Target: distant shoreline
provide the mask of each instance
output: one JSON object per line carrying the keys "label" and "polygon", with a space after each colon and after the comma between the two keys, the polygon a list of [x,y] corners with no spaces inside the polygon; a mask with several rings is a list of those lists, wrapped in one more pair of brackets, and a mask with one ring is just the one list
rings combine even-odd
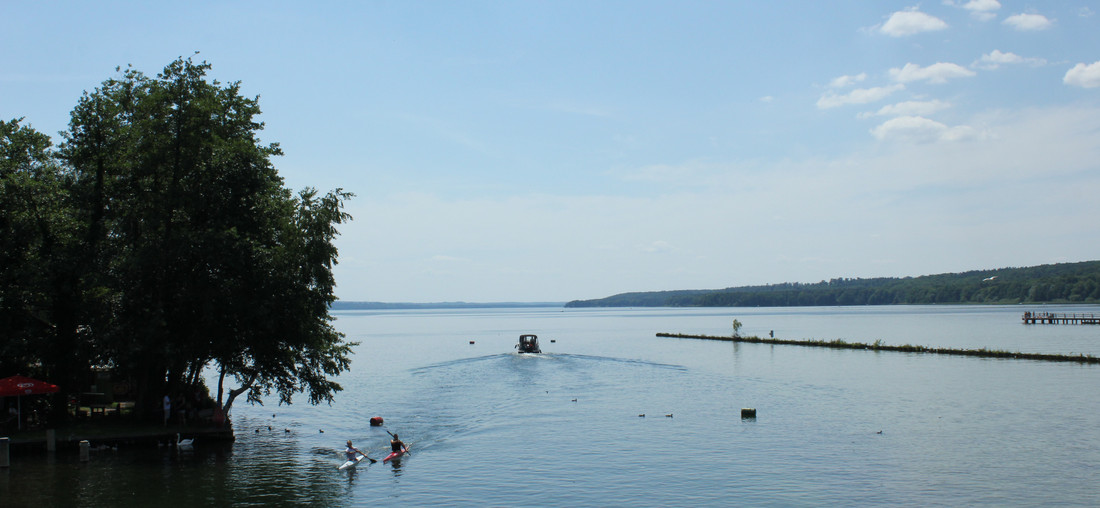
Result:
{"label": "distant shoreline", "polygon": [[565,305],[570,308],[593,307],[802,307],[859,306],[863,305],[1000,304],[1100,304],[1100,260],[1016,268],[1004,268],[911,277],[839,278],[813,283],[789,283],[707,289],[636,292],[622,293],[603,298],[571,301]]}
{"label": "distant shoreline", "polygon": [[417,303],[397,302],[393,303],[379,302],[336,301],[332,304],[331,309],[335,311],[348,310],[404,310],[427,309],[453,309],[506,308],[542,308],[549,307],[564,308],[566,302],[445,302]]}

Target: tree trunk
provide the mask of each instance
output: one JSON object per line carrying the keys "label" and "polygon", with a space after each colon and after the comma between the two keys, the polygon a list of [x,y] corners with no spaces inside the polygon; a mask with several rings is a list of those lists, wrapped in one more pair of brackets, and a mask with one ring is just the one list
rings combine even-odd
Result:
{"label": "tree trunk", "polygon": [[254,382],[257,376],[256,374],[252,374],[249,378],[248,381],[238,388],[229,390],[228,398],[226,400],[225,404],[222,409],[224,414],[228,415],[235,398],[249,390]]}

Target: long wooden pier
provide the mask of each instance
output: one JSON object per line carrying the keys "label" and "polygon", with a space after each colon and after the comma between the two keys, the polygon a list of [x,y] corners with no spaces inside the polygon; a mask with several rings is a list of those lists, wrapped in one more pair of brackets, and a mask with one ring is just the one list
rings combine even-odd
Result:
{"label": "long wooden pier", "polygon": [[1100,324],[1100,316],[1092,313],[1085,314],[1071,313],[1073,314],[1064,313],[1034,312],[1028,311],[1023,314],[1022,320],[1024,324],[1090,324],[1095,325]]}
{"label": "long wooden pier", "polygon": [[685,339],[699,339],[776,345],[787,345],[844,349],[858,349],[874,351],[894,351],[899,352],[967,356],[991,358],[1031,360],[1058,362],[1073,362],[1089,364],[1100,364],[1100,357],[1087,355],[1028,353],[991,350],[985,348],[977,349],[938,348],[907,344],[898,346],[882,344],[879,340],[872,344],[850,343],[839,339],[831,341],[817,340],[797,340],[754,337],[756,336],[717,336],[662,333],[657,333],[657,337],[665,337]]}

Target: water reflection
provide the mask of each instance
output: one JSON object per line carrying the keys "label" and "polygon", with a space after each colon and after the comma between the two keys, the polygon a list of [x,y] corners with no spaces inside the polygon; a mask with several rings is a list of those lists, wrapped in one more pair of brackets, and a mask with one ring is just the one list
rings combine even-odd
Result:
{"label": "water reflection", "polygon": [[88,462],[81,464],[77,455],[64,452],[48,455],[19,455],[2,475],[3,506],[213,506],[246,505],[280,506],[323,505],[335,502],[350,491],[351,484],[360,472],[352,470],[345,478],[336,473],[339,457],[330,452],[299,455],[299,442],[291,436],[245,432],[234,444],[207,444],[197,441],[193,450],[148,447],[94,452]]}
{"label": "water reflection", "polygon": [[403,465],[402,457],[399,457],[388,462],[391,466],[392,474],[395,479],[401,477]]}

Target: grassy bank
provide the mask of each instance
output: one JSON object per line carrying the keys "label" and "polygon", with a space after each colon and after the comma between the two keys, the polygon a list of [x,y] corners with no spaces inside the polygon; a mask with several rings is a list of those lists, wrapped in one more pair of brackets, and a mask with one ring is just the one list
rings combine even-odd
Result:
{"label": "grassy bank", "polygon": [[767,338],[752,336],[744,337],[657,333],[658,337],[697,339],[750,343],[843,349],[850,349],[948,355],[993,358],[1014,359],[1091,364],[1100,364],[1100,357],[1087,355],[1027,353],[985,349],[976,349],[935,348],[909,344],[897,346],[884,344],[880,341],[870,344],[844,341],[839,339],[830,341],[820,340],[798,340]]}

